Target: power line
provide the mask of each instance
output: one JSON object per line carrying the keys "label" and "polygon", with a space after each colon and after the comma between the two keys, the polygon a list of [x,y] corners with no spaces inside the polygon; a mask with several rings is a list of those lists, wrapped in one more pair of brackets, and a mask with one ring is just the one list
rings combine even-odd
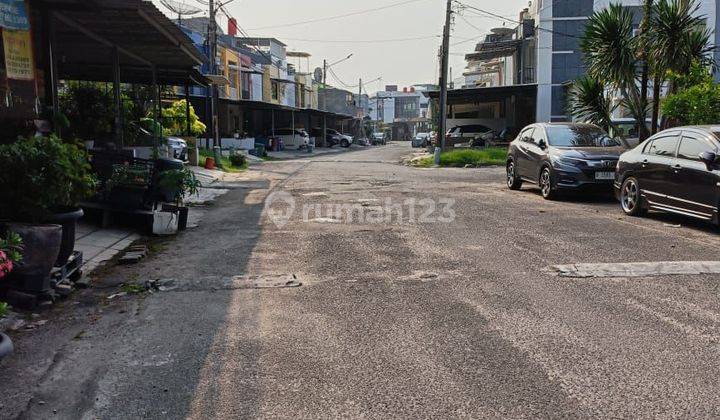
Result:
{"label": "power line", "polygon": [[[470,9],[491,17],[504,21],[513,23],[517,25],[522,25],[523,22],[508,18],[490,11],[484,10],[471,5],[466,4],[461,2],[457,0],[453,0],[464,9]],[[545,28],[543,28],[538,25],[537,30],[559,35],[571,38],[581,39],[581,37],[571,34],[560,32]]]}
{"label": "power line", "polygon": [[422,40],[435,39],[441,37],[438,35],[434,35],[430,36],[426,36],[408,38],[386,39],[364,40],[332,40],[310,39],[294,38],[282,37],[283,40],[306,42],[329,43],[345,43],[354,44],[365,43],[369,44],[376,43],[404,42]]}
{"label": "power line", "polygon": [[339,19],[347,17],[359,15],[388,9],[408,4],[415,3],[427,0],[408,0],[399,2],[385,6],[376,8],[363,10],[344,14],[309,20],[278,25],[273,25],[255,28],[250,28],[250,30],[258,30],[298,26],[313,23]]}

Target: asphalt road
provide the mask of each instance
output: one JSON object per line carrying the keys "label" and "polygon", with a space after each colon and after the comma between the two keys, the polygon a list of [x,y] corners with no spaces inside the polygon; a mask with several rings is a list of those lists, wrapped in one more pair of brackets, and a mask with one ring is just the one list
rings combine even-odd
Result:
{"label": "asphalt road", "polygon": [[[503,169],[414,169],[396,163],[411,150],[406,143],[298,161],[266,163],[252,171],[253,180],[240,184],[208,210],[200,227],[164,244],[164,250],[136,267],[110,269],[100,284],[170,278],[170,290],[143,297],[131,296],[112,301],[84,327],[85,317],[66,327],[75,335],[51,354],[43,372],[26,371],[28,393],[14,395],[29,402],[18,405],[0,396],[9,417],[38,418],[359,418],[715,418],[720,417],[720,298],[720,278],[708,275],[641,278],[570,279],[557,277],[547,269],[550,265],[575,263],[715,260],[720,246],[714,228],[657,214],[647,219],[625,218],[610,198],[577,198],[547,203],[531,187],[515,193],[504,188]],[[236,275],[258,275],[263,286],[295,274],[302,287],[253,288],[246,278],[229,281]],[[274,224],[290,207],[283,192],[293,196],[295,210],[287,224]],[[276,203],[271,213],[262,214],[265,201],[271,192]],[[396,216],[399,204],[405,206],[402,220]],[[421,219],[434,204],[437,211]],[[405,204],[416,204],[414,215]]]}

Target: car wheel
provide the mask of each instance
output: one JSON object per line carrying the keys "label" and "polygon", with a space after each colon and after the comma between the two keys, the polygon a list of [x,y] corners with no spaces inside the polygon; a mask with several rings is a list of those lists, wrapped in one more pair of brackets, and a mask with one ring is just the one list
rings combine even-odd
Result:
{"label": "car wheel", "polygon": [[522,187],[522,183],[521,179],[517,175],[517,169],[514,161],[510,160],[507,165],[506,170],[507,168],[507,185],[509,189],[514,190],[518,190]]}
{"label": "car wheel", "polygon": [[344,139],[341,143],[342,147],[348,148],[349,146],[350,148],[350,144],[348,140]]}
{"label": "car wheel", "polygon": [[620,193],[620,200],[623,211],[628,215],[637,217],[642,216],[647,212],[644,209],[641,197],[641,191],[637,179],[630,177],[623,182]]}
{"label": "car wheel", "polygon": [[557,194],[555,187],[553,185],[553,175],[551,169],[548,167],[544,167],[541,172],[539,179],[538,185],[540,186],[542,197],[547,200],[552,200],[556,198]]}

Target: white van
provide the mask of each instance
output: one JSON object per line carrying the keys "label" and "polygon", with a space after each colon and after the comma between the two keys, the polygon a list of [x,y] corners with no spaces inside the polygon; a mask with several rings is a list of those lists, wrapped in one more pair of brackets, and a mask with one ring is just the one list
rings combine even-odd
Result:
{"label": "white van", "polygon": [[292,129],[289,128],[285,129],[275,129],[275,137],[281,139],[286,149],[300,149],[307,148],[310,144],[310,137],[308,133],[303,129]]}

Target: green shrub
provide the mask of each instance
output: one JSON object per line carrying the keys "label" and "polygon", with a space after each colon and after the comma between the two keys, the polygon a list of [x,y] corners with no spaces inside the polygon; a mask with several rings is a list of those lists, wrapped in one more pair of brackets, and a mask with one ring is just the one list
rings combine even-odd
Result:
{"label": "green shrub", "polygon": [[4,302],[0,302],[0,318],[3,318],[8,314],[9,310],[9,306],[8,304]]}
{"label": "green shrub", "polygon": [[97,182],[91,171],[87,153],[79,144],[65,142],[54,136],[22,139],[10,144],[0,146],[0,219],[22,222],[39,223],[55,211],[68,207],[73,207],[94,193]]}
{"label": "green shrub", "polygon": [[229,158],[232,165],[232,166],[239,167],[244,167],[247,163],[247,157],[243,154],[231,154]]}

